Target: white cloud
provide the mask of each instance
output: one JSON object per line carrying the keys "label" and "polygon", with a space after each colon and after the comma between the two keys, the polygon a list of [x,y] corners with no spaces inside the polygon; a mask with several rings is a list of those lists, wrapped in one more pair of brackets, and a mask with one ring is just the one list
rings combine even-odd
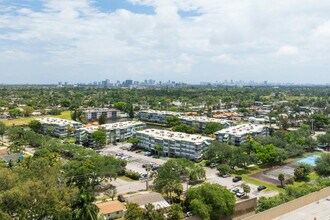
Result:
{"label": "white cloud", "polygon": [[[115,74],[113,78],[123,79],[128,78],[141,79],[147,77],[175,79],[180,73],[189,75],[187,81],[204,81],[207,75],[218,81],[216,73],[228,64],[240,70],[235,76],[242,79],[254,71],[254,76],[263,79],[265,70],[275,58],[286,57],[298,57],[300,61],[299,66],[322,65],[329,60],[330,55],[329,46],[330,26],[328,14],[330,10],[330,1],[320,0],[316,5],[314,0],[280,0],[273,4],[267,1],[239,0],[129,0],[135,4],[152,6],[155,10],[155,15],[136,14],[124,9],[109,13],[93,7],[96,0],[45,0],[45,6],[43,10],[34,11],[26,8],[0,6],[0,51],[15,51],[17,61],[30,61],[23,64],[34,66],[35,77],[30,77],[37,82],[44,69],[35,67],[42,64],[51,71],[64,73],[53,75],[49,82],[74,75],[81,74],[81,82],[90,80],[89,72],[98,72],[97,76],[106,78],[108,72]],[[299,68],[292,62],[282,58],[280,64],[272,64],[274,69],[287,65],[291,68]],[[198,11],[202,15],[191,17],[180,17],[178,11]],[[308,81],[311,73],[300,72],[302,78]],[[0,61],[0,66],[7,66],[10,59]],[[329,70],[327,66],[321,74],[327,74]],[[203,76],[198,75],[198,72],[205,72]],[[281,71],[283,75],[291,73]],[[284,78],[278,75],[279,80]]]}
{"label": "white cloud", "polygon": [[276,53],[279,56],[295,56],[299,54],[299,51],[297,47],[289,45],[284,45],[286,46],[281,46]]}

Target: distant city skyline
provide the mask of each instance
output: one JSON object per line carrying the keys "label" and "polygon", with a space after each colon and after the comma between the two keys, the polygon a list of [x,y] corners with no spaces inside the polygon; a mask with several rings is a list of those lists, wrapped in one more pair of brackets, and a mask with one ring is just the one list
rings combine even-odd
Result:
{"label": "distant city skyline", "polygon": [[74,83],[88,83],[108,79],[112,82],[130,79],[140,81],[147,79],[166,82],[168,80],[193,84],[230,80],[280,83],[311,84],[330,84],[330,0],[321,0],[316,3],[309,0],[279,0],[275,2],[248,0],[235,1],[223,0],[74,0],[0,0],[0,84],[55,84],[60,81]]}

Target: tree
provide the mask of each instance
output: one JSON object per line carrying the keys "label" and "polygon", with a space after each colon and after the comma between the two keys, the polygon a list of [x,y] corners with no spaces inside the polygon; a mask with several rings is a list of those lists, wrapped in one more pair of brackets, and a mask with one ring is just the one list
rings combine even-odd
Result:
{"label": "tree", "polygon": [[14,109],[9,110],[9,115],[10,113],[11,118],[16,118],[22,115],[22,114],[21,110],[20,110],[16,108]]}
{"label": "tree", "polygon": [[7,128],[5,124],[2,122],[0,122],[0,131],[1,141],[2,141],[1,145],[3,145],[3,137],[6,132]]}
{"label": "tree", "polygon": [[318,174],[322,176],[330,176],[330,154],[323,154],[322,156],[315,161],[316,165],[315,169]]}
{"label": "tree", "polygon": [[176,126],[181,124],[180,119],[176,116],[167,116],[166,119],[166,124],[170,126]]}
{"label": "tree", "polygon": [[160,157],[160,156],[163,151],[163,147],[157,144],[156,145],[155,143],[154,148],[157,152],[157,156]]}
{"label": "tree", "polygon": [[127,142],[132,144],[132,147],[135,148],[136,148],[138,144],[140,141],[139,139],[135,137],[132,137],[128,139]]}
{"label": "tree", "polygon": [[28,125],[32,131],[33,130],[35,132],[40,132],[42,127],[42,125],[40,121],[36,120],[31,120],[33,121],[30,121]]}
{"label": "tree", "polygon": [[243,190],[246,194],[247,196],[248,192],[249,194],[251,190],[250,186],[244,183],[242,183],[241,186]]}
{"label": "tree", "polygon": [[306,178],[311,172],[312,171],[312,167],[310,165],[306,164],[299,164],[299,166],[294,169],[294,176],[295,180],[302,180]]}
{"label": "tree", "polygon": [[232,170],[230,166],[225,164],[222,164],[218,166],[217,169],[218,170],[220,175],[231,174],[232,172]]}
{"label": "tree", "polygon": [[28,116],[27,117],[31,115],[34,111],[34,108],[30,106],[24,106],[23,108],[24,112],[24,116]]}
{"label": "tree", "polygon": [[278,176],[278,180],[280,181],[281,187],[285,187],[284,186],[285,177],[283,173],[280,173]]}
{"label": "tree", "polygon": [[134,203],[128,203],[126,207],[127,209],[125,213],[124,218],[126,220],[144,220],[144,213],[142,208],[140,208],[138,204]]}
{"label": "tree", "polygon": [[197,128],[195,127],[190,126],[183,124],[179,124],[181,125],[177,125],[172,128],[172,131],[179,132],[187,133],[189,134],[193,134],[197,132]]}
{"label": "tree", "polygon": [[206,123],[205,132],[207,134],[213,134],[215,132],[220,130],[224,128],[220,123],[214,122],[208,122]]}
{"label": "tree", "polygon": [[108,189],[106,192],[107,197],[108,195],[113,201],[114,199],[117,194],[117,189],[115,188],[110,188],[112,189]]}
{"label": "tree", "polygon": [[107,120],[107,116],[102,114],[101,114],[99,118],[98,117],[98,121],[99,125],[105,124]]}
{"label": "tree", "polygon": [[94,131],[92,134],[93,145],[96,149],[97,148],[104,146],[106,143],[106,137],[107,139],[105,129],[101,129]]}
{"label": "tree", "polygon": [[205,184],[195,187],[190,188],[187,192],[186,197],[186,204],[192,212],[192,213],[197,215],[204,219],[219,219],[220,216],[230,216],[234,212],[235,204],[235,196],[225,187],[218,184],[205,183]]}
{"label": "tree", "polygon": [[210,207],[202,201],[198,199],[194,199],[190,202],[189,207],[190,211],[191,210],[193,214],[198,216],[204,220],[209,220],[210,218],[210,214],[212,210],[212,208]]}
{"label": "tree", "polygon": [[169,209],[168,214],[168,218],[166,219],[171,220],[180,220],[184,218],[184,215],[183,210],[180,204],[172,204],[170,208]]}
{"label": "tree", "polygon": [[97,220],[99,208],[93,203],[95,199],[94,195],[90,192],[86,191],[82,191],[79,196],[75,202],[74,206],[73,215],[74,219],[76,219]]}
{"label": "tree", "polygon": [[156,210],[154,205],[149,203],[150,204],[146,204],[145,207],[144,216],[144,220],[165,220],[165,218],[163,212],[160,210]]}

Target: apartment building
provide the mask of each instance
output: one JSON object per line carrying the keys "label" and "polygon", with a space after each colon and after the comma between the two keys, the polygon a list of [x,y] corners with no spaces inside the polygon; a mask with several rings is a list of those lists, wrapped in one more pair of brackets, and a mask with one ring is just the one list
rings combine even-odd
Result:
{"label": "apartment building", "polygon": [[178,112],[165,111],[153,110],[145,110],[138,112],[138,114],[137,115],[139,119],[143,121],[159,123],[164,124],[166,123],[166,118],[169,116],[179,116],[183,115],[182,113]]}
{"label": "apartment building", "polygon": [[162,154],[168,157],[182,157],[196,161],[200,161],[203,157],[203,153],[211,143],[213,139],[212,138],[199,135],[195,135],[178,132],[173,132],[165,130],[153,129],[145,129],[147,130],[137,131],[135,135],[140,141],[137,146],[153,153],[157,152],[154,147],[155,145],[159,145],[163,147]]}
{"label": "apartment building", "polygon": [[222,119],[211,118],[203,116],[181,116],[179,117],[182,123],[187,125],[197,127],[200,132],[204,132],[206,127],[207,123],[212,122],[217,123],[225,127],[230,127],[232,123],[230,121]]}
{"label": "apartment building", "polygon": [[218,141],[223,142],[231,142],[231,144],[238,146],[242,144],[246,143],[246,139],[248,135],[253,136],[262,135],[264,136],[269,135],[269,129],[267,126],[258,124],[241,124],[243,125],[239,125],[220,130],[220,131],[215,132],[216,138]]}
{"label": "apartment building", "polygon": [[133,136],[138,130],[146,128],[146,124],[142,122],[136,121],[127,121],[125,122],[121,122],[108,124],[104,124],[99,126],[92,126],[81,128],[76,131],[76,140],[78,144],[86,144],[93,147],[92,133],[98,130],[99,129],[105,129],[106,135],[107,140],[105,141],[108,143],[113,143],[117,141],[129,138]]}
{"label": "apartment building", "polygon": [[87,109],[83,110],[83,112],[85,115],[86,119],[91,120],[97,120],[102,115],[106,116],[107,119],[116,118],[117,118],[121,115],[120,114],[119,110],[106,108],[90,108],[92,109]]}
{"label": "apartment building", "polygon": [[41,128],[41,133],[45,134],[46,135],[50,135],[56,137],[60,137],[60,138],[73,136],[76,129],[82,128],[83,124],[75,121],[56,118],[41,118],[39,119],[35,119],[37,120],[41,123],[42,127]]}

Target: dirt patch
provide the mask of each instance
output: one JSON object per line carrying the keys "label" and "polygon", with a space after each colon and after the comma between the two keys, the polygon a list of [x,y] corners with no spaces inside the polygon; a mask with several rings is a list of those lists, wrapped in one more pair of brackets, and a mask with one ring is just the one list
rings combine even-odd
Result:
{"label": "dirt patch", "polygon": [[278,180],[278,176],[280,173],[284,174],[285,178],[290,178],[294,176],[294,168],[297,166],[293,163],[289,163],[278,167],[276,167],[263,171],[251,175],[249,176],[266,182],[267,182],[276,186],[280,185],[280,181]]}

